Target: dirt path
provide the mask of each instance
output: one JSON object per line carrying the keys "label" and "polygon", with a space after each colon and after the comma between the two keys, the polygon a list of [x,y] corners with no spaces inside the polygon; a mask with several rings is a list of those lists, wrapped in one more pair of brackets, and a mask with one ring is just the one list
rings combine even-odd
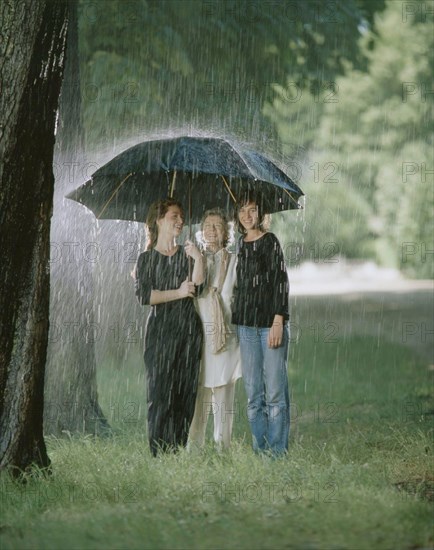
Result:
{"label": "dirt path", "polygon": [[434,368],[433,346],[434,338],[434,281],[406,280],[393,270],[382,270],[370,264],[364,264],[353,270],[339,268],[323,269],[308,267],[290,272],[291,286],[292,321],[294,329],[315,331],[316,336],[330,342],[350,334],[367,335],[408,346],[424,359],[430,368]]}

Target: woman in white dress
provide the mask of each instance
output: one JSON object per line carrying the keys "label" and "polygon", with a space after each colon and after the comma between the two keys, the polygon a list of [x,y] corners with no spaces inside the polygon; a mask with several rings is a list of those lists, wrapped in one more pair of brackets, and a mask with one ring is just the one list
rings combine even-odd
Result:
{"label": "woman in white dress", "polygon": [[235,414],[234,406],[235,384],[236,380],[241,377],[240,354],[235,328],[231,323],[231,304],[236,276],[236,255],[229,253],[226,247],[229,239],[229,226],[226,216],[218,209],[206,211],[201,226],[207,264],[207,276],[204,290],[197,300],[198,310],[203,323],[204,337],[200,377],[194,416],[189,430],[189,445],[204,446],[206,428],[209,414],[213,414],[214,424],[214,440],[219,448],[228,448],[230,445],[233,421]]}

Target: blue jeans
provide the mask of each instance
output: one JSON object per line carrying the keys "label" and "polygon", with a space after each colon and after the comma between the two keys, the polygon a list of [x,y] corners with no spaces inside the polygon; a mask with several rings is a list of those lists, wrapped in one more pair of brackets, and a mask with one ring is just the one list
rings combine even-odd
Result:
{"label": "blue jeans", "polygon": [[268,450],[274,455],[286,453],[288,446],[290,419],[290,407],[287,368],[287,363],[289,340],[289,333],[288,326],[284,325],[283,340],[281,346],[277,348],[269,348],[267,342],[270,328],[261,328],[242,326],[238,326],[238,335],[240,346],[242,373],[248,401],[247,408],[247,414],[253,437],[253,449],[258,452]]}

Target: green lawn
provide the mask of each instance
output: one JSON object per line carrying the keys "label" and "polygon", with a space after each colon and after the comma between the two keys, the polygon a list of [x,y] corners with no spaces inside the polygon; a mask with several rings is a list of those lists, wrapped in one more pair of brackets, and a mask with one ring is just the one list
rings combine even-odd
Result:
{"label": "green lawn", "polygon": [[289,367],[292,401],[292,425],[289,457],[277,460],[256,456],[251,450],[242,383],[237,388],[233,447],[229,453],[218,454],[210,443],[203,451],[151,458],[145,434],[146,412],[141,354],[120,369],[101,365],[99,376],[101,403],[115,434],[107,438],[75,437],[63,440],[47,439],[53,465],[52,477],[35,476],[20,486],[5,475],[0,477],[2,510],[0,549],[10,549],[205,548],[408,549],[433,548],[432,505],[434,489],[432,431],[433,426],[432,369],[408,347],[373,336],[342,334],[333,342],[307,330],[291,347]]}

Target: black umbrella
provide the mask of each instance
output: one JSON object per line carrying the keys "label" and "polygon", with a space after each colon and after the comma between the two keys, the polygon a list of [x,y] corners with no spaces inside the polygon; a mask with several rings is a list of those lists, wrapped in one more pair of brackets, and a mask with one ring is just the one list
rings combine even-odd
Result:
{"label": "black umbrella", "polygon": [[295,183],[267,157],[255,151],[246,149],[222,139],[197,137],[181,137],[177,138],[144,142],[125,150],[95,172],[89,181],[66,196],[88,207],[98,219],[116,219],[145,221],[149,206],[156,201],[170,196],[179,199],[189,210],[189,225],[199,222],[205,211],[216,206],[229,210],[235,205],[236,198],[248,190],[260,190],[265,201],[264,210],[269,213],[299,208],[298,199],[304,194]]}

